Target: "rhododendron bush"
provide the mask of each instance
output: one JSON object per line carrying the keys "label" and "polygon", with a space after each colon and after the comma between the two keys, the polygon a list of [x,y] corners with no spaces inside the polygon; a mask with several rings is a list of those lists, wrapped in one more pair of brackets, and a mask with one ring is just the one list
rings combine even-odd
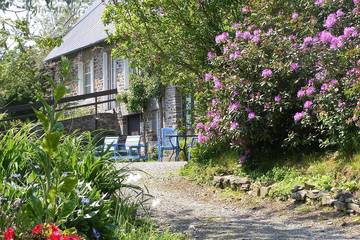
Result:
{"label": "rhododendron bush", "polygon": [[344,148],[351,151],[359,141],[360,121],[360,37],[360,2],[351,0],[337,1],[257,1],[243,8],[241,19],[226,31],[216,36],[214,49],[210,50],[208,54],[210,69],[199,84],[198,105],[207,107],[200,109],[205,113],[198,119],[199,143],[210,143],[215,139],[229,142],[242,153],[240,161],[244,162],[251,154],[252,150],[277,146],[289,148],[308,146]]}

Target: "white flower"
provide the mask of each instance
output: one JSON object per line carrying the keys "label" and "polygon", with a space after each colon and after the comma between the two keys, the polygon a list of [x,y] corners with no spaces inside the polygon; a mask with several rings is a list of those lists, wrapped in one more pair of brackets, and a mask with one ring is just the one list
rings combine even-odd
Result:
{"label": "white flower", "polygon": [[155,208],[160,205],[161,201],[159,198],[155,198],[155,200],[154,198],[151,204],[151,208]]}
{"label": "white flower", "polygon": [[135,183],[139,181],[142,177],[140,174],[130,174],[127,178],[125,182],[127,184]]}

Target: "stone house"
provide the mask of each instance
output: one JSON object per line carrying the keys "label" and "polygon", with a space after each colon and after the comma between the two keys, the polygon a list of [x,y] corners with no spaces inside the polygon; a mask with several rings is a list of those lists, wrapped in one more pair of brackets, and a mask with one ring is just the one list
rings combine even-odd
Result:
{"label": "stone house", "polygon": [[[69,91],[69,95],[73,96],[86,94],[108,90],[116,89],[120,92],[128,89],[130,84],[129,77],[131,70],[128,59],[116,59],[111,56],[112,46],[106,43],[107,34],[106,31],[112,31],[111,27],[105,27],[101,19],[102,14],[106,6],[104,2],[100,0],[96,0],[87,11],[64,37],[61,45],[53,49],[44,60],[52,66],[55,79],[58,77],[58,63],[61,57],[65,56],[70,60],[71,64],[72,74],[74,79],[68,85]],[[104,114],[111,114],[111,119],[117,124],[109,123],[110,128],[118,128],[113,130],[122,136],[142,134],[146,130],[148,136],[150,141],[156,141],[160,127],[177,127],[179,122],[185,122],[182,120],[190,117],[183,113],[188,100],[183,98],[179,91],[174,86],[169,86],[164,91],[161,103],[155,99],[150,102],[145,118],[149,121],[144,123],[142,113],[136,113],[128,111],[125,104],[115,102],[102,104],[99,111]],[[86,124],[79,122],[80,126]]]}

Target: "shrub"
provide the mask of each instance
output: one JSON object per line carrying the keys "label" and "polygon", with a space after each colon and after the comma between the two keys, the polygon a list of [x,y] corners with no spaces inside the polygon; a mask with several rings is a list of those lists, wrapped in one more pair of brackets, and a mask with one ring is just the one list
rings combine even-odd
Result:
{"label": "shrub", "polygon": [[358,147],[360,140],[359,121],[360,91],[358,91],[360,72],[359,30],[360,14],[357,1],[323,1],[319,4],[307,1],[252,1],[246,8],[240,21],[232,25],[227,31],[215,37],[216,46],[222,51],[209,53],[210,70],[199,83],[197,99],[200,106],[206,106],[206,111],[201,116],[197,125],[199,132],[199,141],[203,143],[215,139],[230,143],[241,152],[241,162],[245,161],[253,150],[270,149],[274,146],[282,146],[286,149],[294,149],[306,146],[326,148],[334,147],[352,151]]}

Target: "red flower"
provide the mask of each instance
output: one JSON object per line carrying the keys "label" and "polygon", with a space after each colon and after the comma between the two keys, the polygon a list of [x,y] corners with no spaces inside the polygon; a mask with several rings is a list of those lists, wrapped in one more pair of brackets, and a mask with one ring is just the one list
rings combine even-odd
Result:
{"label": "red flower", "polygon": [[53,224],[50,224],[50,226],[52,230],[52,232],[59,232],[59,228]]}
{"label": "red flower", "polygon": [[37,235],[41,233],[43,228],[43,225],[41,224],[39,224],[35,226],[32,230],[32,235]]}
{"label": "red flower", "polygon": [[48,240],[63,240],[63,238],[60,232],[56,231],[53,231],[51,235],[49,236]]}
{"label": "red flower", "polygon": [[70,235],[68,236],[64,236],[63,240],[81,240],[81,238],[79,236],[75,235]]}
{"label": "red flower", "polygon": [[14,240],[15,234],[14,229],[10,227],[4,232],[4,233],[3,235],[5,240]]}

